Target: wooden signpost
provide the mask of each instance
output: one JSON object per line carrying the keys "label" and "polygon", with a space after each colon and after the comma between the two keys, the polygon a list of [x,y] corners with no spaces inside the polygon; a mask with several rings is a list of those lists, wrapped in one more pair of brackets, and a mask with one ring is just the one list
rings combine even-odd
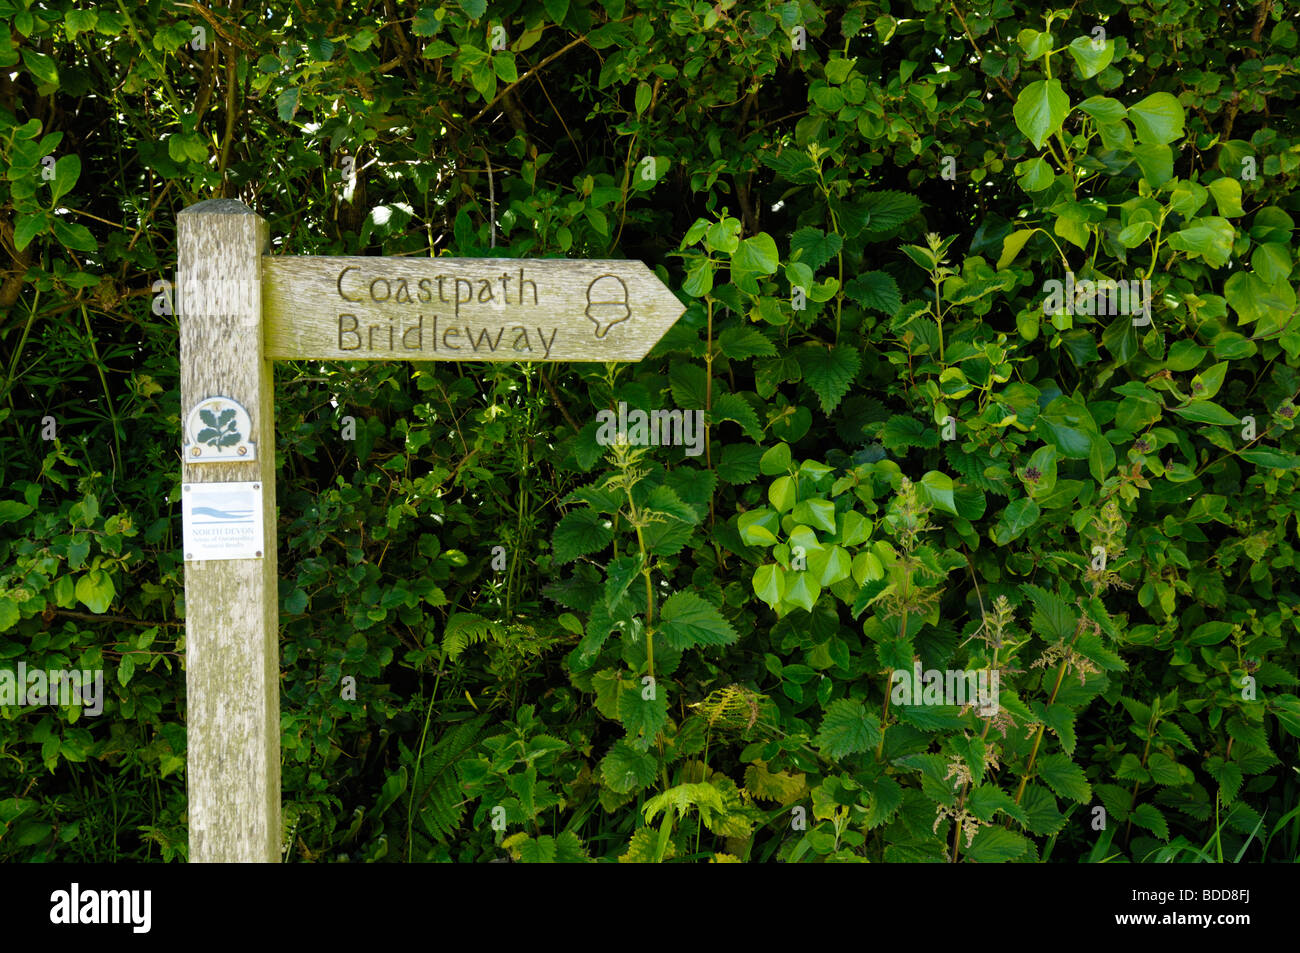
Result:
{"label": "wooden signpost", "polygon": [[332,257],[269,257],[266,222],[237,200],[210,200],[188,207],[178,217],[181,400],[186,433],[182,448],[182,503],[184,527],[190,861],[194,862],[276,861],[280,859],[280,749],[274,414],[271,361],[280,359],[621,362],[639,361],[681,315],[685,308],[643,263],[635,261]]}

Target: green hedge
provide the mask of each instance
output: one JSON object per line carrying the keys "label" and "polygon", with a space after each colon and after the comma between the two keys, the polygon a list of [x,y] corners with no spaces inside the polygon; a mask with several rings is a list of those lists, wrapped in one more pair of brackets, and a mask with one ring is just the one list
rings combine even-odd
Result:
{"label": "green hedge", "polygon": [[[0,860],[100,860],[185,858],[184,610],[178,512],[180,420],[176,319],[167,306],[178,210],[208,197],[239,197],[269,220],[274,253],[645,259],[689,307],[653,352],[634,366],[280,363],[276,378],[285,859],[304,860],[1276,860],[1299,858],[1295,408],[1300,382],[1294,223],[1300,204],[1297,14],[1285,3],[1088,0],[1053,14],[1030,2],[703,3],[683,0],[271,3],[218,11],[168,3],[85,5],[0,0],[0,268],[0,667],[103,669],[104,712],[31,705],[0,710]],[[706,412],[705,448],[603,446],[598,413],[619,407]],[[999,686],[997,710],[902,690],[918,667]]]}

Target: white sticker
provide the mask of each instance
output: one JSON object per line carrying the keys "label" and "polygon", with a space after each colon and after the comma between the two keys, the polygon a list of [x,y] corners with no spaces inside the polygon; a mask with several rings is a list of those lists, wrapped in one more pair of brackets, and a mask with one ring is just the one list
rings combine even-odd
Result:
{"label": "white sticker", "polygon": [[263,558],[263,516],[261,483],[247,482],[225,483],[190,483],[182,485],[182,504],[184,561],[194,561]]}

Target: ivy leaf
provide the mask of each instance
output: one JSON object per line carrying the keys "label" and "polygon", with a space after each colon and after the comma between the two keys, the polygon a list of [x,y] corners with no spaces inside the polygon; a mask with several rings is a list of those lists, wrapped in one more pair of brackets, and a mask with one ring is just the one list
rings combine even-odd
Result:
{"label": "ivy leaf", "polygon": [[816,738],[816,743],[823,753],[834,759],[839,759],[851,754],[866,752],[879,743],[881,736],[879,720],[875,714],[868,711],[860,701],[849,699],[841,699],[831,703],[827,709]]}
{"label": "ivy leaf", "polygon": [[573,510],[560,519],[553,533],[552,544],[554,560],[557,565],[566,563],[588,554],[601,550],[613,540],[612,525],[608,519],[588,508]]}
{"label": "ivy leaf", "polygon": [[798,357],[805,381],[818,397],[824,413],[830,414],[847,393],[860,368],[860,357],[857,350],[844,344],[829,349],[818,346],[812,346],[799,349]]}
{"label": "ivy leaf", "polygon": [[1053,79],[1034,82],[1025,87],[1019,95],[1013,109],[1013,114],[1016,125],[1030,140],[1040,150],[1051,135],[1060,129],[1070,109],[1069,96],[1064,92],[1059,80]]}
{"label": "ivy leaf", "polygon": [[681,650],[693,647],[730,645],[736,642],[740,636],[722,616],[716,608],[695,593],[682,591],[675,593],[664,602],[660,613],[659,630],[671,647]]}

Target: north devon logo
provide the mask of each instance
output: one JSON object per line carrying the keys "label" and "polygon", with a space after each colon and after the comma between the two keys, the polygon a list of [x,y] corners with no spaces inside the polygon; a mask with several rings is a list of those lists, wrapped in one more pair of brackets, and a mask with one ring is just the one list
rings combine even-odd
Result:
{"label": "north devon logo", "polygon": [[186,428],[188,443],[185,454],[189,463],[204,463],[214,461],[246,461],[255,459],[255,448],[251,440],[251,419],[247,412],[238,402],[226,397],[211,397],[197,403],[188,415]]}

